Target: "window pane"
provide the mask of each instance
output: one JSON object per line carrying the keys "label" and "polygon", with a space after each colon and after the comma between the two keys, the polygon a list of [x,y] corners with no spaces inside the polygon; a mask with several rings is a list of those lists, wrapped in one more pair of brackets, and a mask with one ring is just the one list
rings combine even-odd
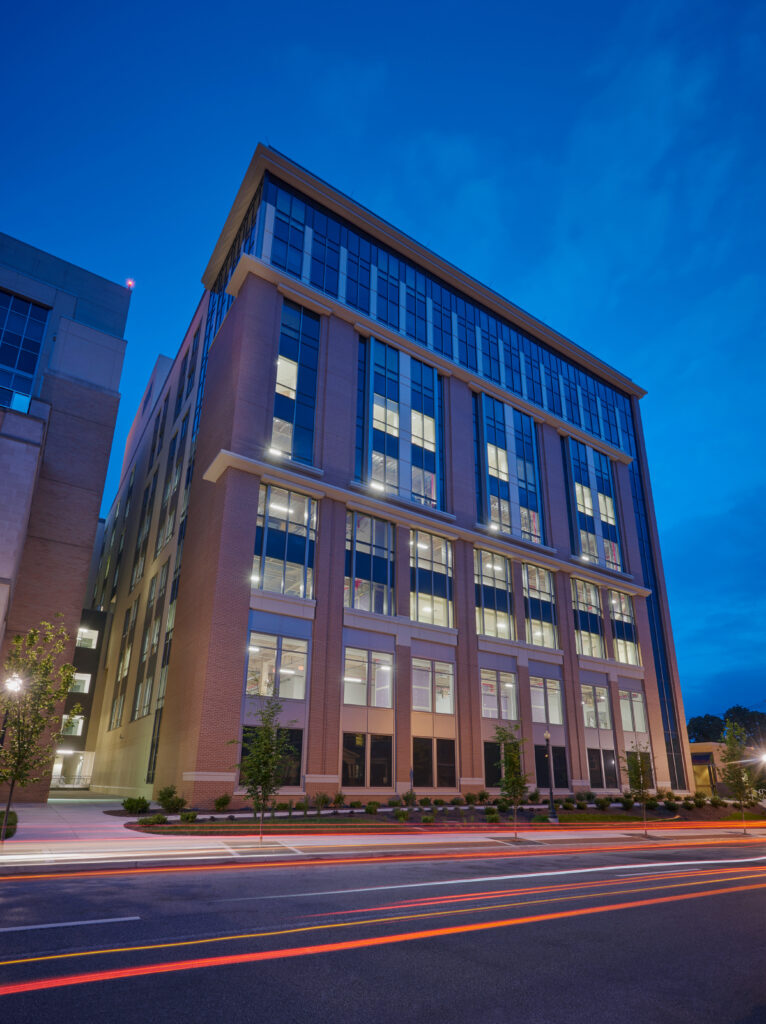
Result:
{"label": "window pane", "polygon": [[279,698],[288,699],[303,700],[305,696],[307,641],[283,639],[279,675]]}
{"label": "window pane", "polygon": [[532,713],[532,718],[534,722],[542,723],[546,722],[544,683],[542,679],[538,677],[531,677],[530,682]]}
{"label": "window pane", "polygon": [[447,663],[435,662],[435,712],[445,714],[454,714],[453,675],[453,666]]}
{"label": "window pane", "polygon": [[363,787],[365,783],[365,754],[366,738],[364,734],[353,733],[343,733],[342,771],[342,785],[352,787]]}
{"label": "window pane", "polygon": [[251,696],[270,696],[274,694],[274,686],[276,675],[277,645],[277,637],[263,634],[251,633],[249,642],[246,693]]}
{"label": "window pane", "polygon": [[581,688],[584,724],[588,728],[597,728],[597,723],[593,687],[584,685]]}
{"label": "window pane", "polygon": [[366,706],[367,702],[367,674],[368,660],[366,651],[351,648],[347,648],[345,657],[343,683],[344,703],[349,705]]}
{"label": "window pane", "polygon": [[453,788],[456,784],[455,755],[455,741],[450,739],[436,739],[437,777],[436,785],[440,788]]}
{"label": "window pane", "polygon": [[631,709],[631,696],[629,691],[620,690],[619,695],[622,726],[623,730],[629,732],[634,731]]}
{"label": "window pane", "polygon": [[592,748],[588,748],[587,752],[589,769],[590,788],[597,789],[604,788],[601,753],[600,749]]}
{"label": "window pane", "polygon": [[370,694],[370,704],[374,707],[389,708],[393,707],[393,657],[387,654],[372,652],[371,658],[372,666],[372,684]]}
{"label": "window pane", "polygon": [[632,695],[632,704],[635,727],[635,731],[640,732],[647,732],[647,724],[644,697],[641,693],[634,692]]}
{"label": "window pane", "polygon": [[494,787],[499,786],[501,778],[500,761],[500,744],[493,742],[484,742],[484,759],[485,785],[488,787]]}
{"label": "window pane", "polygon": [[431,788],[433,784],[433,739],[413,737],[413,786]]}
{"label": "window pane", "polygon": [[500,714],[502,719],[509,720],[517,720],[518,714],[516,688],[516,676],[512,673],[507,673],[499,672],[499,678],[500,700]]}
{"label": "window pane", "polygon": [[563,724],[563,712],[561,696],[561,686],[560,682],[553,680],[546,680],[548,704],[548,722],[551,724]]}
{"label": "window pane", "polygon": [[389,787],[393,786],[392,773],[392,736],[371,735],[370,740],[370,787]]}
{"label": "window pane", "polygon": [[430,712],[432,708],[431,697],[432,691],[431,662],[419,659],[412,659],[412,704],[413,710],[426,711]]}
{"label": "window pane", "polygon": [[608,693],[607,689],[603,687],[595,687],[596,699],[596,704],[598,723],[598,727],[602,729],[611,729],[611,715],[609,706]]}
{"label": "window pane", "polygon": [[482,669],[480,674],[481,678],[482,706],[482,716],[488,718],[493,719],[498,718],[498,709],[497,690],[496,673],[490,670]]}

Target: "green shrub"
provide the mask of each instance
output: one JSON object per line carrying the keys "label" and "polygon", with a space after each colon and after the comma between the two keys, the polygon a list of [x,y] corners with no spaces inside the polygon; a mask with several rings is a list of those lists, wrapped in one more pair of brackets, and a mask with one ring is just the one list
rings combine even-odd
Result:
{"label": "green shrub", "polygon": [[694,804],[697,808],[701,808],[705,806],[707,802],[707,798],[704,793],[699,792],[695,792],[693,799]]}
{"label": "green shrub", "polygon": [[419,805],[424,808],[430,807],[432,802],[431,797],[423,797],[418,800]]}
{"label": "green shrub", "polygon": [[150,825],[167,824],[167,817],[163,814],[157,814],[141,818],[137,821],[139,825]]}
{"label": "green shrub", "polygon": [[665,795],[666,800],[676,801],[676,796],[672,790],[668,790]]}
{"label": "green shrub", "polygon": [[595,799],[595,794],[590,789],[584,793],[584,798],[588,803],[592,803]]}
{"label": "green shrub", "polygon": [[122,800],[122,805],[125,811],[132,815],[143,815],[150,809],[150,801],[143,797],[129,797]]}
{"label": "green shrub", "polygon": [[322,810],[331,803],[331,798],[326,792],[319,792],[314,795],[314,802],[316,807],[317,815],[321,817]]}
{"label": "green shrub", "polygon": [[290,802],[280,802],[276,804],[276,811],[284,812],[285,811],[289,811],[290,807]]}
{"label": "green shrub", "polygon": [[581,800],[576,800],[576,806],[577,810],[582,811],[586,810],[588,805],[585,799]]}
{"label": "green shrub", "polygon": [[403,802],[398,798],[391,798],[388,802],[388,806],[394,808],[400,808]]}
{"label": "green shrub", "polygon": [[678,808],[677,802],[669,797],[664,800],[664,806],[667,811],[673,813],[677,812]]}
{"label": "green shrub", "polygon": [[441,807],[445,805],[445,800],[437,797],[438,798],[434,798],[432,802],[434,806],[439,807]]}
{"label": "green shrub", "polygon": [[500,799],[497,803],[496,808],[498,812],[503,813],[508,813],[510,809],[510,805],[508,801]]}
{"label": "green shrub", "polygon": [[715,793],[710,799],[710,805],[715,808],[720,808],[725,806],[725,801]]}
{"label": "green shrub", "polygon": [[659,805],[659,801],[654,797],[648,797],[645,802],[645,806],[647,811],[653,811],[657,809]]}
{"label": "green shrub", "polygon": [[362,802],[358,800],[355,800],[350,802],[350,807],[353,809],[358,809],[363,807],[363,806]]}
{"label": "green shrub", "polygon": [[450,805],[457,807],[465,805],[465,801],[463,797],[458,795],[454,797],[450,800]]}
{"label": "green shrub", "polygon": [[465,794],[465,803],[470,806],[476,805],[478,802],[478,798],[476,793],[468,792],[470,793]]}
{"label": "green shrub", "polygon": [[394,811],[394,816],[398,822],[404,822],[408,820],[409,815],[407,809],[399,808]]}
{"label": "green shrub", "polygon": [[594,798],[594,803],[597,809],[602,811],[606,811],[611,805],[611,798],[604,796]]}
{"label": "green shrub", "polygon": [[166,814],[172,814],[180,812],[186,805],[187,801],[177,793],[175,785],[171,785],[161,789],[157,795],[157,801]]}
{"label": "green shrub", "polygon": [[345,804],[345,794],[341,791],[337,791],[334,795],[332,801],[333,807],[338,808],[342,808]]}
{"label": "green shrub", "polygon": [[379,807],[379,802],[375,801],[370,801],[366,804],[365,809],[366,813],[370,815],[376,815],[378,811]]}
{"label": "green shrub", "polygon": [[684,810],[689,811],[694,810],[695,804],[693,800],[689,798],[685,798],[682,802],[682,806]]}
{"label": "green shrub", "polygon": [[295,804],[295,809],[301,811],[307,811],[309,806],[309,801],[308,800],[304,801],[297,801]]}
{"label": "green shrub", "polygon": [[527,797],[527,801],[531,804],[538,804],[540,801],[540,793],[538,789],[533,789],[528,793]]}
{"label": "green shrub", "polygon": [[635,802],[634,798],[630,794],[625,794],[620,798],[620,802],[624,810],[630,810],[633,806]]}
{"label": "green shrub", "polygon": [[570,811],[575,810],[575,803],[571,800],[564,800],[564,801],[562,806],[564,810]]}
{"label": "green shrub", "polygon": [[214,799],[214,808],[216,812],[221,813],[225,811],[229,805],[232,798],[230,793],[224,793]]}
{"label": "green shrub", "polygon": [[197,817],[197,811],[182,811],[180,814],[180,819],[182,822],[189,823],[196,821]]}
{"label": "green shrub", "polygon": [[492,811],[494,812],[487,814],[486,819],[487,824],[496,824],[500,822],[500,817],[496,811]]}
{"label": "green shrub", "polygon": [[486,789],[482,789],[477,795],[478,803],[484,804],[489,801],[490,795]]}
{"label": "green shrub", "polygon": [[[9,811],[7,816],[5,838],[7,839],[12,837],[16,833],[18,820],[16,811]],[[4,810],[0,812],[0,829],[2,826],[2,817]]]}
{"label": "green shrub", "polygon": [[417,803],[417,797],[415,792],[411,789],[402,794],[402,799],[404,804],[408,807],[415,807]]}
{"label": "green shrub", "polygon": [[435,819],[433,814],[426,814],[422,816],[422,823],[433,823]]}

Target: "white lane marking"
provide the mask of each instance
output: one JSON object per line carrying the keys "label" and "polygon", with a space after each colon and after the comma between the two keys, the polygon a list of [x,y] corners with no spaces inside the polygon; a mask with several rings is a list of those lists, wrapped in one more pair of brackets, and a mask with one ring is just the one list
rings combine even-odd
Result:
{"label": "white lane marking", "polygon": [[132,921],[136,921],[140,920],[140,916],[131,916],[127,917],[122,917],[103,919],[95,919],[30,925],[0,928],[0,932],[4,933],[31,930],[49,929],[53,928],[91,925]]}
{"label": "white lane marking", "polygon": [[[605,872],[666,869],[670,867],[708,866],[712,865],[731,864],[736,865],[766,861],[765,857],[679,862],[658,862],[649,864],[633,865],[628,864],[566,870],[476,877],[372,887],[302,893],[296,893],[244,898],[245,899],[277,899],[362,893],[442,886],[487,883],[502,881],[522,880],[547,877],[558,877]],[[211,902],[227,902],[231,900],[219,900]]]}

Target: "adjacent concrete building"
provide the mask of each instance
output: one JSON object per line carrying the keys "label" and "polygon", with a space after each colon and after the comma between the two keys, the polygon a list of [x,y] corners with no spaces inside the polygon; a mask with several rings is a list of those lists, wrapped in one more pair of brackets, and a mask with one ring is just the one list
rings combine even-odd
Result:
{"label": "adjacent concrete building", "polygon": [[[59,614],[74,639],[80,621],[119,400],[119,383],[125,348],[124,332],[130,297],[130,290],[0,233],[0,661],[2,665],[11,637]],[[24,799],[44,798],[48,784],[25,791]]]}
{"label": "adjacent concrete building", "polygon": [[173,783],[194,806],[239,788],[235,764],[264,695],[277,694],[296,755],[287,767],[283,796],[342,789],[349,797],[389,796],[413,787],[421,794],[445,795],[498,786],[496,727],[501,721],[519,727],[529,781],[547,787],[551,768],[556,790],[615,790],[625,783],[624,758],[650,757],[657,785],[684,791],[692,777],[639,410],[639,386],[271,149],[258,146],[204,274],[205,293],[174,360],[159,361],[130,434],[119,492],[110,513],[92,604],[113,616],[101,677],[103,692],[93,783],[97,790],[142,793]]}

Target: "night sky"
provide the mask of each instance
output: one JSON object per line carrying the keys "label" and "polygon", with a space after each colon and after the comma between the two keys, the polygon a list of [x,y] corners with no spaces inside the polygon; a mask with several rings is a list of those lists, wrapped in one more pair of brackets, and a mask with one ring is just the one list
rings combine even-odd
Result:
{"label": "night sky", "polygon": [[174,354],[201,294],[200,277],[257,142],[267,142],[647,388],[642,410],[687,715],[721,712],[735,702],[766,710],[766,516],[766,478],[762,394],[766,375],[764,299],[766,4],[754,2],[552,2],[331,4],[93,3],[14,3],[3,15],[0,230],[116,281],[134,278],[121,406],[103,508],[114,497],[127,430],[157,353]]}

